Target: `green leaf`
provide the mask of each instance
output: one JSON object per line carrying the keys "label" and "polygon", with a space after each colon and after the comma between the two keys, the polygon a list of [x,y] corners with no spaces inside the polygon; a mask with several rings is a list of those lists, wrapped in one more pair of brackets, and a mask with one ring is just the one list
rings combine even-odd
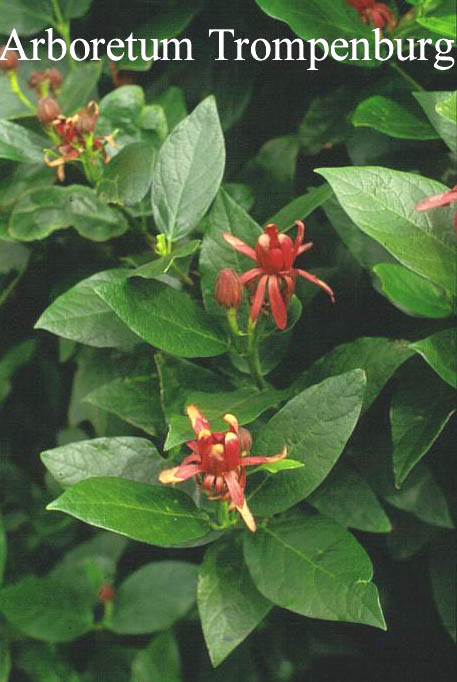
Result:
{"label": "green leaf", "polygon": [[411,96],[405,101],[397,101],[383,95],[372,95],[358,104],[351,118],[353,125],[357,127],[372,127],[380,132],[395,138],[418,140],[430,140],[435,139],[439,136]]}
{"label": "green leaf", "polygon": [[304,463],[292,459],[286,458],[288,459],[281,460],[268,464],[264,464],[259,467],[259,470],[263,470],[273,474],[283,471],[296,469],[304,467]]}
{"label": "green leaf", "polygon": [[95,191],[86,186],[76,185],[66,187],[54,186],[46,188],[39,188],[24,196],[15,206],[10,220],[9,229],[11,236],[21,241],[42,240],[57,230],[72,227],[83,237],[96,242],[105,241],[119,236],[126,232],[128,225],[126,218],[118,211],[109,207],[96,195]]}
{"label": "green leaf", "polygon": [[164,547],[169,547],[202,538],[208,533],[209,527],[206,514],[197,509],[189,497],[183,492],[161,486],[154,486],[125,479],[104,477],[83,480],[70,488],[56,500],[49,504],[47,509],[64,512],[94,526],[113,531],[139,541]]}
{"label": "green leaf", "polygon": [[321,516],[308,516],[302,515],[271,522],[254,534],[245,537],[244,548],[245,558],[255,585],[266,597],[279,606],[308,617],[336,621],[356,622],[386,629],[376,587],[371,581],[373,573],[372,563],[362,547],[349,532],[333,521]]}
{"label": "green leaf", "polygon": [[65,682],[80,682],[81,679],[72,667],[64,658],[62,654],[56,651],[56,647],[52,644],[45,644],[41,642],[26,640],[21,642],[15,652],[15,667],[27,673],[27,676],[35,682],[60,682],[65,679]]}
{"label": "green leaf", "polygon": [[158,427],[161,422],[161,409],[158,391],[158,379],[152,375],[135,375],[120,378],[99,387],[87,395],[84,400],[95,406],[112,413],[129,423],[151,435],[157,435]]}
{"label": "green leaf", "polygon": [[416,19],[417,23],[432,32],[450,39],[456,40],[456,27],[455,14],[451,14],[446,16],[428,17],[417,17]]}
{"label": "green leaf", "polygon": [[96,601],[96,592],[92,589],[89,564],[84,564],[66,571],[62,571],[57,574],[38,578],[33,576],[27,577],[0,590],[0,611],[10,624],[29,637],[49,642],[67,642],[77,638],[93,628],[93,611]]}
{"label": "green leaf", "polygon": [[438,108],[452,96],[452,91],[443,91],[427,92],[417,92],[413,93],[415,97],[425,112],[431,123],[437,131],[440,136],[453,153],[456,148],[456,121],[451,121],[439,114]]}
{"label": "green leaf", "polygon": [[227,350],[225,339],[214,327],[210,319],[188,294],[174,289],[161,282],[150,280],[129,279],[125,282],[119,281],[99,286],[96,291],[109,306],[128,327],[148,343],[166,351],[182,357],[209,357],[222,354]]}
{"label": "green leaf", "polygon": [[408,269],[396,264],[386,263],[378,263],[373,269],[374,273],[380,278],[383,292],[396,307],[410,315],[431,318],[445,318],[454,314],[454,306],[451,299],[447,296],[445,291],[428,280]]}
{"label": "green leaf", "polygon": [[457,328],[454,327],[440,331],[425,339],[410,344],[410,348],[419,353],[441,378],[455,389],[457,386]]}
{"label": "green leaf", "polygon": [[443,626],[448,632],[452,639],[456,642],[456,604],[457,600],[456,589],[456,570],[457,556],[455,539],[448,534],[443,536],[441,543],[436,543],[432,545],[429,560],[429,567],[432,591],[436,607],[440,616]]}
{"label": "green leaf", "polygon": [[234,235],[254,247],[261,232],[261,228],[229,195],[226,191],[220,190],[207,218],[208,227],[205,232],[200,255],[201,284],[204,303],[207,310],[214,314],[225,318],[225,312],[216,302],[214,298],[214,286],[216,278],[220,270],[225,267],[231,268],[240,273],[252,267],[252,260],[244,256],[226,242],[222,236],[222,232],[227,232]]}
{"label": "green leaf", "polygon": [[392,527],[390,521],[376,495],[362,476],[350,465],[339,462],[315,492],[306,500],[322,514],[328,516],[341,525],[369,532],[384,533],[391,531]]}
{"label": "green leaf", "polygon": [[366,382],[364,371],[357,369],[335,377],[332,377],[303,391],[291,400],[264,426],[255,440],[253,455],[272,455],[281,451],[286,444],[290,458],[304,463],[304,469],[285,472],[280,476],[266,475],[249,496],[250,504],[255,514],[270,515],[288,509],[311,494],[326,477],[336,463],[359,418]]}
{"label": "green leaf", "polygon": [[[257,4],[269,15],[274,18],[286,22],[297,35],[304,40],[309,40],[315,38],[324,38],[330,43],[339,38],[366,38],[371,45],[373,41],[373,35],[369,28],[362,23],[358,14],[348,3],[331,0],[309,0],[305,3],[300,0],[292,0],[288,3],[281,0],[256,0]],[[355,61],[348,59],[347,63],[363,66],[377,66],[376,60],[362,61]]]}
{"label": "green leaf", "polygon": [[390,414],[393,446],[393,461],[396,485],[400,487],[410,472],[420,459],[426,454],[440,434],[457,408],[457,403],[455,392],[443,384],[441,380],[429,370],[425,371],[418,371],[417,364],[406,367],[393,395]]}
{"label": "green leaf", "polygon": [[213,666],[218,666],[258,625],[270,610],[272,605],[257,589],[245,565],[239,544],[222,542],[213,544],[207,551],[199,573],[197,597],[199,611],[203,632]]}
{"label": "green leaf", "polygon": [[21,164],[9,163],[0,169],[0,212],[10,212],[16,202],[24,196],[24,194],[38,187],[45,187],[53,184],[56,178],[54,169],[45,167],[42,161],[38,164]]}
{"label": "green leaf", "polygon": [[154,170],[151,191],[153,213],[158,229],[172,241],[176,241],[192,232],[206,213],[218,190],[223,176],[225,161],[225,146],[214,97],[208,97],[185,119],[172,132],[163,145],[158,155]]}
{"label": "green leaf", "polygon": [[316,171],[327,179],[344,209],[361,230],[378,241],[405,266],[457,295],[457,244],[453,230],[453,212],[451,208],[442,208],[429,212],[416,212],[415,204],[424,197],[444,192],[449,189],[440,183],[414,174],[377,167],[345,167],[320,169]]}
{"label": "green leaf", "polygon": [[301,144],[306,154],[313,155],[342,142],[347,138],[351,130],[351,126],[348,118],[355,105],[356,96],[354,92],[343,85],[327,94],[317,96],[312,99],[304,116],[299,126],[298,133]]}
{"label": "green leaf", "polygon": [[266,222],[270,223],[274,223],[278,225],[283,232],[293,227],[296,220],[304,220],[313,212],[332,196],[332,191],[328,184],[325,183],[320,186],[311,188],[305,194],[294,199],[279,211]]}
{"label": "green leaf", "polygon": [[10,649],[7,642],[2,640],[0,643],[0,682],[6,682],[10,679],[10,675],[12,667],[12,662],[11,658]]}
{"label": "green leaf", "polygon": [[63,112],[67,115],[72,115],[79,109],[87,104],[96,92],[96,87],[102,73],[103,65],[103,61],[98,62],[78,63],[73,62],[75,66],[65,76],[58,98]]}
{"label": "green leaf", "polygon": [[121,584],[116,592],[115,606],[110,629],[119,634],[134,635],[156,632],[170,628],[190,610],[196,598],[197,574],[197,566],[183,561],[165,561],[145,564],[129,575]]}
{"label": "green leaf", "polygon": [[449,97],[440,101],[436,105],[436,111],[442,116],[455,125],[457,124],[457,92],[453,92]]}
{"label": "green leaf", "polygon": [[378,396],[387,382],[395,372],[413,353],[405,341],[388,339],[383,337],[362,337],[351,342],[337,346],[331,351],[317,360],[302,376],[298,377],[289,390],[294,395],[328,377],[359,368],[364,370],[366,374],[367,384],[363,402],[363,411],[367,410]]}
{"label": "green leaf", "polygon": [[0,34],[8,35],[15,28],[19,35],[25,36],[35,34],[50,24],[53,16],[52,6],[50,0],[18,0],[12,4],[6,0],[0,0]]}
{"label": "green leaf", "polygon": [[168,272],[173,265],[175,260],[186,258],[194,254],[200,246],[200,240],[192,240],[173,250],[172,253],[167,256],[161,257],[140,266],[130,273],[129,277],[141,277],[147,279],[156,278]]}
{"label": "green leaf", "polygon": [[150,644],[136,655],[132,663],[132,675],[129,682],[150,682],[153,680],[160,680],[160,682],[181,682],[179,649],[172,632],[166,632],[153,639]]}
{"label": "green leaf", "polygon": [[97,187],[97,191],[106,201],[120,204],[133,205],[141,201],[148,191],[152,180],[152,173],[154,161],[154,149],[140,142],[127,144],[104,168],[103,175]]}
{"label": "green leaf", "polygon": [[49,141],[45,138],[33,132],[28,130],[20,125],[6,120],[0,120],[0,158],[20,162],[31,163],[43,163],[44,149],[49,145]]}
{"label": "green leaf", "polygon": [[[4,571],[6,563],[7,553],[7,541],[6,532],[3,520],[0,514],[0,585],[3,580]],[[1,682],[1,676],[0,679]]]}
{"label": "green leaf", "polygon": [[386,487],[382,481],[380,491],[385,499],[394,507],[410,513],[423,522],[445,528],[454,528],[455,526],[451,516],[447,500],[442,490],[426,466],[421,461],[411,472],[399,491],[393,487]]}
{"label": "green leaf", "polygon": [[172,85],[159,95],[154,101],[161,106],[165,113],[168,125],[168,128],[170,132],[187,116],[187,111],[185,95],[182,89]]}
{"label": "green leaf", "polygon": [[64,487],[71,486],[87,479],[106,476],[113,476],[132,481],[139,481],[144,483],[155,484],[159,473],[164,467],[165,460],[161,457],[152,443],[145,439],[134,437],[117,437],[113,438],[102,438],[73,442],[66,445],[45,451],[41,455],[43,463],[58,482]]}
{"label": "green leaf", "polygon": [[14,375],[20,368],[29,363],[35,354],[36,348],[36,343],[34,339],[29,339],[13,346],[0,358],[0,403],[4,401],[8,395],[12,386],[11,381]]}
{"label": "green leaf", "polygon": [[101,284],[125,280],[130,271],[123,269],[114,269],[97,273],[88,278],[81,281],[56,299],[44,312],[36,323],[35,328],[46,330],[61,337],[73,340],[93,347],[131,347],[141,340],[127,327],[95,292],[96,288]]}

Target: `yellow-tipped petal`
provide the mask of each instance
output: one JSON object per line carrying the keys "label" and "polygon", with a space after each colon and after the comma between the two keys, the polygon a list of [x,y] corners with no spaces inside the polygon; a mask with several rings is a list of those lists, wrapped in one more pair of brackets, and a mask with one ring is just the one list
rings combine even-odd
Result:
{"label": "yellow-tipped petal", "polygon": [[248,529],[252,532],[256,532],[256,525],[255,521],[245,499],[242,507],[236,507],[240,514]]}
{"label": "yellow-tipped petal", "polygon": [[224,456],[224,446],[221,444],[216,444],[212,446],[209,452],[209,456],[213,457],[219,461],[222,461]]}
{"label": "yellow-tipped petal", "polygon": [[238,420],[234,415],[228,413],[223,416],[223,418],[232,428],[235,434],[238,434],[239,429],[239,425]]}
{"label": "yellow-tipped petal", "polygon": [[279,461],[287,457],[288,451],[287,446],[284,446],[282,452],[267,458],[269,462],[274,462]]}
{"label": "yellow-tipped petal", "polygon": [[184,479],[180,478],[176,476],[176,472],[178,471],[179,467],[173,467],[175,468],[168,469],[160,472],[158,479],[161,483],[166,484],[173,484],[182,482]]}
{"label": "yellow-tipped petal", "polygon": [[199,438],[211,434],[210,430],[210,426],[207,420],[200,410],[196,405],[188,405],[186,408],[186,412],[191,422],[192,428]]}

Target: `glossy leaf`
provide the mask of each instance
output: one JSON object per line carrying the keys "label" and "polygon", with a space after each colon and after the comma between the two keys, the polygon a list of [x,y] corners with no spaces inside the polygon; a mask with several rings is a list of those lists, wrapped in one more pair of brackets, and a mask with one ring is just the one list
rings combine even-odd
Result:
{"label": "glossy leaf", "polygon": [[80,185],[72,185],[67,187],[60,187],[39,188],[26,195],[15,206],[10,220],[9,229],[11,236],[21,241],[30,241],[44,239],[57,230],[72,227],[83,237],[96,242],[105,241],[122,235],[128,228],[127,219],[118,211],[109,207],[96,195],[95,191],[88,187]]}
{"label": "glossy leaf", "polygon": [[372,582],[373,570],[370,560],[364,549],[349,532],[333,521],[321,516],[309,516],[297,515],[270,523],[245,539],[244,555],[254,582],[259,590],[274,603],[282,607],[311,618],[361,623],[384,629],[386,628],[376,587]]}
{"label": "glossy leaf", "polygon": [[454,305],[450,297],[446,295],[445,291],[430,281],[408,269],[396,264],[386,263],[378,263],[373,269],[374,273],[380,278],[383,292],[391,302],[409,315],[433,318],[445,318],[454,314]]}
{"label": "glossy leaf", "polygon": [[80,481],[48,506],[49,510],[62,511],[92,525],[119,533],[138,541],[160,546],[167,547],[203,538],[209,530],[206,514],[197,509],[186,493],[161,486],[153,486],[135,481],[117,478],[94,478]]}
{"label": "glossy leaf", "polygon": [[385,96],[376,94],[371,96],[359,103],[351,118],[353,125],[357,127],[371,127],[393,138],[419,140],[430,140],[438,138],[438,134],[424,115],[411,95],[410,100],[400,102]]}
{"label": "glossy leaf", "polygon": [[324,183],[322,186],[310,188],[307,193],[294,199],[279,211],[266,222],[270,223],[274,223],[278,225],[283,232],[292,227],[296,220],[304,220],[315,210],[331,197],[332,191],[328,184]]}
{"label": "glossy leaf", "polygon": [[356,369],[336,377],[332,377],[303,391],[287,403],[261,430],[254,443],[253,455],[271,455],[280,452],[286,444],[290,458],[305,463],[304,468],[282,473],[279,477],[268,473],[253,489],[249,496],[249,502],[254,514],[274,514],[287,509],[311,494],[326,477],[336,463],[357,422],[361,409],[366,382],[364,371]]}
{"label": "glossy leaf", "polygon": [[438,437],[457,408],[457,399],[454,391],[444,385],[440,379],[429,370],[425,372],[418,371],[417,365],[412,365],[408,373],[403,373],[401,381],[397,385],[393,395],[390,413],[393,447],[393,461],[396,486],[402,485],[411,470],[428,451]]}
{"label": "glossy leaf", "polygon": [[213,326],[210,319],[188,294],[176,290],[158,281],[130,279],[125,282],[114,282],[97,287],[97,292],[103,300],[130,329],[147,342],[161,349],[182,357],[209,357],[222,354],[227,350],[225,339]]}
{"label": "glossy leaf", "polygon": [[201,243],[197,240],[191,240],[190,242],[184,243],[173,251],[170,255],[158,258],[154,260],[139,266],[128,275],[131,277],[141,277],[147,279],[157,278],[166,273],[172,268],[175,260],[186,258],[194,254]]}
{"label": "glossy leaf", "polygon": [[444,381],[451,385],[454,389],[457,388],[457,328],[451,328],[438,332],[429,337],[411,344],[410,347],[422,356],[426,361]]}
{"label": "glossy leaf", "polygon": [[29,130],[18,124],[4,120],[0,120],[0,159],[8,159],[13,161],[31,163],[43,163],[44,149],[49,146],[49,141],[45,138]]}
{"label": "glossy leaf", "polygon": [[214,99],[210,97],[205,100],[185,119],[172,132],[163,145],[158,155],[153,174],[151,194],[154,217],[159,230],[167,235],[171,241],[175,241],[187,235],[195,228],[206,212],[218,191],[224,170],[225,160],[225,145]]}
{"label": "glossy leaf", "polygon": [[130,574],[121,584],[117,590],[114,612],[110,625],[110,629],[119,634],[134,635],[156,632],[170,628],[190,610],[196,598],[197,574],[197,565],[180,561],[169,561],[165,560],[146,564]]}
{"label": "glossy leaf", "polygon": [[[390,521],[376,495],[364,478],[354,468],[347,464],[339,463],[315,492],[306,500],[322,514],[328,516],[341,525],[359,530],[377,533],[385,533],[390,531],[392,527]],[[357,491],[356,496],[353,491]]]}
{"label": "glossy leaf", "polygon": [[457,243],[454,238],[452,209],[442,208],[429,212],[419,212],[415,210],[416,203],[426,197],[447,191],[446,187],[436,181],[413,174],[376,167],[345,167],[320,169],[319,173],[328,180],[344,209],[361,230],[378,241],[403,264],[415,272],[456,294],[457,290]]}
{"label": "glossy leaf", "polygon": [[106,201],[128,206],[133,205],[141,201],[148,191],[151,183],[154,160],[154,148],[139,142],[126,145],[104,168],[103,175],[97,187],[97,191]]}
{"label": "glossy leaf", "polygon": [[213,666],[218,666],[259,624],[270,610],[273,605],[257,589],[244,562],[239,545],[220,542],[211,546],[206,553],[199,572],[197,600],[203,632]]}
{"label": "glossy leaf", "polygon": [[151,484],[157,483],[157,477],[165,462],[151,442],[145,439],[134,437],[118,437],[114,438],[99,438],[74,442],[43,452],[41,456],[44,464],[57,481],[64,487],[71,486],[81,481],[92,478],[106,476],[113,476],[132,481],[139,481]]}

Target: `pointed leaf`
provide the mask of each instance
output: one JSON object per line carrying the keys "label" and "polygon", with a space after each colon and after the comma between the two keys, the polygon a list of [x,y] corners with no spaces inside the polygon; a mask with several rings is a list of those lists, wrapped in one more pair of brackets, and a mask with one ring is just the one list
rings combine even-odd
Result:
{"label": "pointed leaf", "polygon": [[444,381],[451,385],[454,389],[457,388],[457,328],[453,327],[436,333],[429,337],[411,344],[410,347],[421,355],[426,361]]}

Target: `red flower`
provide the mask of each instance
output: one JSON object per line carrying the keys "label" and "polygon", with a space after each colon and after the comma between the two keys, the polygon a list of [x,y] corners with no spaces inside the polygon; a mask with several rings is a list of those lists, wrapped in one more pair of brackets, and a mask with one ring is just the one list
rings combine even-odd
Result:
{"label": "red flower", "polygon": [[386,4],[378,2],[375,0],[346,0],[348,4],[352,5],[359,14],[363,22],[377,28],[382,29],[386,26],[391,31],[395,25],[395,20],[390,9]]}
{"label": "red flower", "polygon": [[[428,197],[417,203],[415,207],[416,211],[425,211],[439,207],[447,206],[453,203],[457,203],[457,185],[450,190],[446,192]],[[457,235],[457,212],[454,218],[454,228]]]}
{"label": "red flower", "polygon": [[252,297],[251,320],[256,321],[266,297],[267,290],[273,316],[276,324],[281,330],[287,326],[287,307],[294,292],[297,275],[324,289],[334,303],[334,295],[332,289],[324,282],[306,271],[293,267],[295,259],[301,254],[313,247],[311,242],[303,244],[305,227],[302,221],[296,221],[298,230],[295,242],[287,235],[279,232],[278,227],[274,224],[267,225],[264,229],[264,233],[258,238],[255,250],[233,235],[224,232],[222,236],[228,243],[240,252],[257,262],[257,267],[246,272],[239,277],[244,286],[254,286],[255,290]]}
{"label": "red flower", "polygon": [[249,432],[238,425],[237,418],[230,414],[225,414],[224,419],[229,425],[229,430],[225,432],[212,432],[209,423],[199,409],[194,405],[189,405],[186,409],[197,439],[186,443],[193,452],[178,466],[161,472],[159,479],[161,483],[170,484],[178,483],[193,477],[196,477],[202,489],[212,500],[231,500],[231,509],[237,508],[248,528],[253,532],[257,529],[255,521],[248,507],[245,497],[246,474],[245,467],[254,466],[277,461],[287,456],[286,446],[281,453],[270,457],[256,456],[251,458],[243,448],[250,447],[251,441]]}

